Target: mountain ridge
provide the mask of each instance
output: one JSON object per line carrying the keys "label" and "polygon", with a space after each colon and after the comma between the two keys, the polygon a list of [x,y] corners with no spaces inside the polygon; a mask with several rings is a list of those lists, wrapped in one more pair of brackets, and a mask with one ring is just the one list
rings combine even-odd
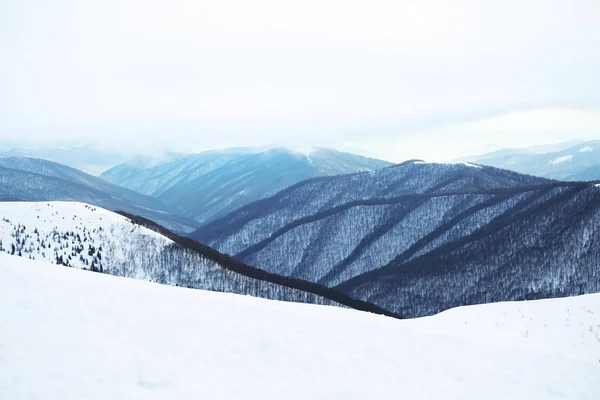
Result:
{"label": "mountain ridge", "polygon": [[464,160],[501,168],[513,170],[518,172],[548,178],[573,181],[592,180],[600,180],[600,140],[592,141],[576,141],[576,144],[568,142],[552,150],[539,153],[532,151],[528,152],[523,149],[512,150],[508,149],[501,150],[501,154],[490,153],[478,156],[465,157]]}
{"label": "mountain ridge", "polygon": [[[205,224],[188,236],[206,242],[219,236],[219,230],[229,230],[247,222],[254,216],[274,207],[284,207],[311,201],[311,196],[317,196],[321,192],[329,190],[333,194],[328,194],[327,204],[315,203],[308,211],[300,210],[296,216],[283,215],[281,220],[277,221],[277,229],[295,219],[317,213],[320,207],[327,209],[345,204],[352,205],[354,201],[377,202],[376,198],[382,198],[381,203],[394,202],[390,198],[406,195],[415,196],[422,192],[435,192],[443,194],[452,189],[452,185],[473,188],[486,186],[493,188],[493,175],[500,173],[501,179],[509,181],[500,184],[519,186],[550,182],[549,180],[488,167],[483,168],[476,165],[428,163],[418,160],[411,160],[373,172],[362,172],[330,177],[319,177],[305,180],[285,189],[270,197],[250,204],[215,221]],[[419,175],[431,173],[435,182],[430,186],[420,188]],[[292,195],[301,192],[305,187],[309,191],[300,201]],[[478,178],[478,172],[489,172],[488,177]],[[353,186],[358,190],[352,191]],[[518,180],[511,183],[511,179]]]}
{"label": "mountain ridge", "polygon": [[109,181],[154,197],[201,223],[209,222],[253,201],[267,197],[300,181],[318,176],[350,173],[359,170],[370,170],[392,165],[384,161],[326,149],[318,149],[308,155],[278,148],[264,151],[252,151],[252,149],[232,149],[206,152],[179,158],[173,161],[146,169],[131,165],[123,164],[105,172],[101,177]]}
{"label": "mountain ridge", "polygon": [[76,145],[51,148],[41,148],[27,149],[17,148],[0,152],[0,158],[21,157],[42,159],[48,161],[59,163],[85,172],[94,176],[96,176],[107,169],[125,161],[127,158],[118,152],[102,148],[96,145]]}
{"label": "mountain ridge", "polygon": [[183,233],[190,232],[199,225],[195,222],[176,214],[172,213],[171,209],[156,199],[123,188],[73,168],[50,161],[23,157],[6,157],[0,159],[0,198],[5,200],[20,201],[78,201],[115,210],[122,209],[151,218],[172,229]]}
{"label": "mountain ridge", "polygon": [[[600,239],[600,230],[593,225],[600,217],[600,192],[595,182],[563,182],[523,175],[490,167],[456,164],[433,164],[411,162],[377,171],[305,181],[260,202],[256,202],[202,227],[190,236],[248,263],[287,276],[294,276],[339,289],[353,296],[376,304],[391,311],[403,310],[410,317],[434,314],[452,306],[528,298],[540,298],[600,291],[594,285],[600,272],[594,257],[594,247],[585,247],[582,253],[567,254],[553,237],[558,233],[551,228],[562,229],[571,248],[579,248],[579,237],[573,234],[583,228],[592,242]],[[463,286],[474,292],[464,299],[460,287],[436,288],[443,298],[429,293],[425,278],[428,264],[435,265],[435,274],[462,280],[462,267],[474,270],[468,273],[480,280],[483,273],[501,273],[516,268],[515,274],[522,277],[522,284],[507,278],[513,288],[487,282],[479,291],[469,282]],[[563,274],[574,282],[557,285],[544,279],[540,266],[548,269],[548,275]],[[547,260],[546,254],[529,251],[527,238],[556,256]],[[427,290],[422,296],[411,295],[402,301],[395,293],[406,285],[406,291]],[[528,257],[538,257],[531,263],[540,265],[528,270],[522,264]],[[497,263],[510,258],[514,265]],[[547,235],[534,234],[536,227]],[[480,247],[485,240],[490,249]],[[439,261],[452,256],[454,261]]]}
{"label": "mountain ridge", "polygon": [[179,236],[152,221],[126,213],[117,214],[97,207],[81,203],[59,202],[42,202],[38,203],[0,203],[0,214],[4,216],[0,223],[0,251],[26,258],[39,259],[60,265],[171,285],[200,289],[237,293],[278,300],[334,305],[400,318],[399,314],[392,313],[363,301],[354,299],[332,288],[294,278],[281,277],[244,264],[190,239]]}

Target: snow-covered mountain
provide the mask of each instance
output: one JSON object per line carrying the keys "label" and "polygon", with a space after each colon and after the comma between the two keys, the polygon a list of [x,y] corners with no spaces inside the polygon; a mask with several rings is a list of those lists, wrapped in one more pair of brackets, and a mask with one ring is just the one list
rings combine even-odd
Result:
{"label": "snow-covered mountain", "polygon": [[455,162],[475,162],[480,164],[484,164],[483,160],[493,159],[510,156],[531,155],[559,152],[573,147],[585,142],[581,140],[575,139],[564,142],[538,145],[522,148],[502,148],[498,147],[491,151],[482,154],[470,155],[456,159]]}
{"label": "snow-covered mountain", "polygon": [[45,261],[61,265],[119,276],[192,288],[244,294],[272,299],[322,304],[344,305],[368,311],[380,312],[377,308],[348,298],[340,293],[306,282],[268,275],[235,261],[199,244],[186,245],[185,241],[178,241],[175,235],[172,239],[138,224],[126,217],[107,210],[81,203],[59,202],[28,203],[12,202],[0,202],[0,252],[25,258]]}
{"label": "snow-covered mountain", "polygon": [[184,289],[61,268],[0,253],[0,350],[0,398],[13,400],[30,399],[185,399],[190,398],[225,399],[482,399],[497,400],[600,399],[600,324],[600,295],[591,295],[555,300],[497,304],[456,309],[430,318],[402,321],[340,308],[278,302],[227,294]]}
{"label": "snow-covered mountain", "polygon": [[103,148],[97,145],[77,145],[75,146],[69,146],[29,149],[14,149],[0,153],[0,158],[13,157],[24,157],[41,159],[58,163],[81,170],[85,172],[96,176],[114,166],[125,162],[126,157],[120,153]]}
{"label": "snow-covered mountain", "polygon": [[527,174],[561,180],[577,181],[584,180],[600,180],[600,141],[589,141],[575,144],[563,149],[540,153],[525,150],[517,151],[511,151],[507,150],[468,158],[466,160],[477,163],[511,170]]}
{"label": "snow-covered mountain", "polygon": [[376,171],[342,176],[318,178],[300,183],[267,199],[253,203],[200,228],[192,237],[240,260],[271,272],[316,282],[341,290],[353,297],[377,304],[383,308],[408,317],[428,315],[456,306],[500,301],[530,299],[600,292],[600,189],[593,184],[556,182],[503,170],[468,164],[431,164],[415,161]]}
{"label": "snow-covered mountain", "polygon": [[278,191],[305,179],[320,176],[342,174],[365,170],[373,170],[392,165],[387,162],[332,150],[320,149],[307,153],[299,153],[283,149],[261,150],[241,148],[206,152],[198,154],[178,157],[168,162],[148,165],[143,162],[128,163],[117,166],[102,174],[102,178],[108,181],[156,198],[187,216],[199,222],[210,221],[248,203],[270,196]]}
{"label": "snow-covered mountain", "polygon": [[198,225],[195,221],[172,213],[170,207],[153,198],[118,186],[70,167],[45,160],[22,157],[6,157],[0,159],[0,201],[71,201],[82,202],[113,210],[120,210],[143,216],[157,222],[171,230],[182,233],[192,232]]}

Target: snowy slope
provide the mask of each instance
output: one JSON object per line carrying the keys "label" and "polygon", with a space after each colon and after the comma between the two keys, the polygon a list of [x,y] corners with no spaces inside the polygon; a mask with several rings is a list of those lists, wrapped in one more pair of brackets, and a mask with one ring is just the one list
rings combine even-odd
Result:
{"label": "snowy slope", "polygon": [[558,300],[500,304],[456,309],[432,318],[403,321],[338,308],[277,302],[225,294],[188,290],[52,266],[0,253],[0,322],[0,399],[191,399],[489,399],[600,399],[600,295],[591,295]]}
{"label": "snowy slope", "polygon": [[120,276],[192,288],[244,294],[272,299],[322,304],[338,304],[308,290],[299,290],[300,284],[289,287],[263,277],[256,279],[251,275],[235,272],[230,265],[217,260],[214,256],[189,249],[151,230],[133,223],[129,219],[107,210],[81,203],[61,202],[26,203],[12,202],[0,202],[0,253],[20,255],[24,258],[47,261],[58,264]]}
{"label": "snowy slope", "polygon": [[[54,263],[60,258],[64,264],[81,269],[89,269],[94,265],[115,269],[120,265],[130,264],[131,269],[136,264],[135,260],[141,258],[138,253],[145,245],[149,244],[147,251],[160,252],[172,242],[165,237],[148,229],[132,224],[125,217],[107,210],[82,203],[62,202],[0,202],[0,237],[2,251],[9,253],[15,253],[27,258],[48,261]],[[133,277],[149,280],[148,274],[141,268],[133,270]]]}

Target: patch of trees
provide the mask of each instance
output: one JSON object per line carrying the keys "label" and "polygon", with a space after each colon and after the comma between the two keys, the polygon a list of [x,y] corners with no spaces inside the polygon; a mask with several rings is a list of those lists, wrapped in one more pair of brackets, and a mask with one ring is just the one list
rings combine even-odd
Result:
{"label": "patch of trees", "polygon": [[[178,236],[157,224],[142,217],[119,211],[120,214],[128,218],[133,223],[153,230],[171,239],[177,245],[171,247],[166,251],[162,252],[163,256],[169,258],[160,263],[171,268],[163,270],[167,273],[185,260],[190,259],[182,254],[195,254],[216,264],[220,270],[230,271],[247,278],[252,278],[249,282],[256,281],[253,285],[259,285],[263,282],[276,291],[291,289],[319,296],[348,307],[363,311],[390,316],[396,318],[402,318],[401,313],[391,312],[368,302],[356,299],[338,290],[320,285],[316,283],[270,273],[260,269],[243,263],[189,238]],[[254,293],[245,294],[264,295],[258,288]],[[190,282],[185,283],[179,282],[180,286],[191,286]],[[157,280],[162,283],[167,283],[167,278]],[[276,295],[271,298],[281,299],[281,295]],[[225,282],[222,278],[220,281]],[[267,284],[275,284],[273,286]]]}
{"label": "patch of trees", "polygon": [[324,284],[393,312],[412,317],[432,314],[455,306],[485,302],[553,297],[600,291],[600,274],[598,264],[600,257],[600,190],[588,182],[558,182],[487,167],[429,165],[406,163],[372,173],[322,178],[302,182],[267,199],[253,203],[204,226],[191,236],[201,240],[247,264],[256,265],[269,272]]}

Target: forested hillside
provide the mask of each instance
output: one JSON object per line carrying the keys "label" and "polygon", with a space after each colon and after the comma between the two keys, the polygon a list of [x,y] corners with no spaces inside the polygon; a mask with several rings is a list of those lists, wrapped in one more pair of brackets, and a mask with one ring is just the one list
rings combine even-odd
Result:
{"label": "forested hillside", "polygon": [[553,297],[600,291],[600,188],[593,184],[554,182],[497,169],[466,164],[428,164],[420,162],[410,162],[380,171],[306,181],[265,200],[251,204],[204,227],[191,236],[247,263],[277,273],[309,280],[340,289],[354,297],[374,303],[388,310],[410,316],[429,315],[455,306],[498,301]]}
{"label": "forested hillside", "polygon": [[[360,301],[356,301],[341,293],[316,284],[269,274],[231,259],[209,248],[191,243],[156,226],[151,230],[142,225],[153,224],[149,221],[133,220],[106,210],[85,204],[64,202],[22,203],[16,202],[0,202],[0,252],[36,260],[41,260],[70,267],[165,284],[192,288],[249,295],[277,300],[344,306],[380,313],[385,311]],[[169,237],[156,231],[164,231]]]}
{"label": "forested hillside", "polygon": [[273,233],[291,224],[295,224],[334,212],[362,205],[392,204],[400,200],[409,200],[416,196],[442,196],[446,194],[478,192],[532,185],[551,183],[548,180],[492,168],[484,168],[471,164],[435,164],[418,161],[409,161],[398,165],[371,172],[366,172],[330,177],[321,177],[301,182],[280,192],[269,198],[255,202],[211,223],[204,225],[189,237],[214,246],[230,254],[235,254],[267,238]]}

